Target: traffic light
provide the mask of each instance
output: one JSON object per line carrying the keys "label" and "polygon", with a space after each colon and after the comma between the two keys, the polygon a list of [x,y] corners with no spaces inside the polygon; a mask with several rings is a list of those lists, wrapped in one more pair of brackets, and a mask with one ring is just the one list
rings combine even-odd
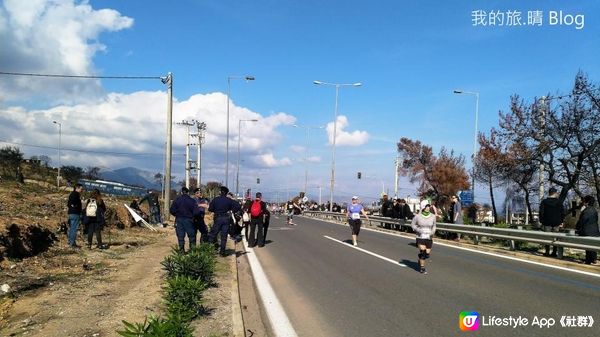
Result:
{"label": "traffic light", "polygon": [[260,178],[257,178],[257,184],[260,184]]}
{"label": "traffic light", "polygon": [[358,172],[357,177],[359,179],[361,179],[361,172]]}

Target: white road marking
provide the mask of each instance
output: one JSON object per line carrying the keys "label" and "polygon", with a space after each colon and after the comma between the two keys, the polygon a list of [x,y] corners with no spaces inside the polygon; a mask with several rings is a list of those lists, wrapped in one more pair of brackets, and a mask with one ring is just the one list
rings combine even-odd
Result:
{"label": "white road marking", "polygon": [[248,259],[256,286],[260,295],[275,336],[280,337],[298,337],[292,325],[268,280],[256,255],[253,248],[249,248],[245,239],[243,241],[247,253],[246,255]]}
{"label": "white road marking", "polygon": [[[498,254],[490,252],[480,251],[475,249],[457,246],[449,244],[434,240],[434,244],[451,248],[477,253],[520,262],[531,264],[564,271],[600,278],[600,274],[596,273],[567,268],[568,267],[557,266],[539,262],[527,260],[520,258]],[[361,229],[365,230],[375,232],[382,234],[404,238],[405,239],[414,240],[414,236],[403,235],[395,233],[391,233],[374,229],[364,227]],[[322,219],[315,219],[322,221],[332,223],[336,223],[334,222],[326,221]]]}
{"label": "white road marking", "polygon": [[408,266],[392,259],[386,257],[372,252],[356,246],[351,245],[337,239],[324,235],[324,237],[328,239],[342,244],[350,248],[352,248],[378,258],[396,265],[403,267],[407,267]]}

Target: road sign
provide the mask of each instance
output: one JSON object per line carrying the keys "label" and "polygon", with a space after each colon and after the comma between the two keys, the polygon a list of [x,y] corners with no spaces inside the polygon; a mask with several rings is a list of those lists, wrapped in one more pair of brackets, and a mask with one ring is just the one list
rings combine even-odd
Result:
{"label": "road sign", "polygon": [[462,206],[468,206],[472,204],[473,204],[473,195],[472,191],[462,191],[459,193],[459,197],[461,201]]}

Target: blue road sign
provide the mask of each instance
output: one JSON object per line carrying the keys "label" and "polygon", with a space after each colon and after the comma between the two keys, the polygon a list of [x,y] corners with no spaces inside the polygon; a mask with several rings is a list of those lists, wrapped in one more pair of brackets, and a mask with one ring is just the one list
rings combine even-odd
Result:
{"label": "blue road sign", "polygon": [[472,191],[462,191],[459,193],[459,197],[463,206],[468,206],[472,204],[473,202],[473,195]]}

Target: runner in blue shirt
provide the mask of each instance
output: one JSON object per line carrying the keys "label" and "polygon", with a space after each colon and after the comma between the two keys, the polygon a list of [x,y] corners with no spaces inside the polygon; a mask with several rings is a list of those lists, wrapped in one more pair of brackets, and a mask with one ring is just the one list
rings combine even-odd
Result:
{"label": "runner in blue shirt", "polygon": [[357,239],[360,231],[361,225],[360,215],[363,214],[368,221],[370,221],[367,214],[364,209],[362,205],[358,203],[358,197],[353,195],[352,199],[352,203],[348,207],[348,222],[352,230],[352,235],[353,245],[358,246]]}

